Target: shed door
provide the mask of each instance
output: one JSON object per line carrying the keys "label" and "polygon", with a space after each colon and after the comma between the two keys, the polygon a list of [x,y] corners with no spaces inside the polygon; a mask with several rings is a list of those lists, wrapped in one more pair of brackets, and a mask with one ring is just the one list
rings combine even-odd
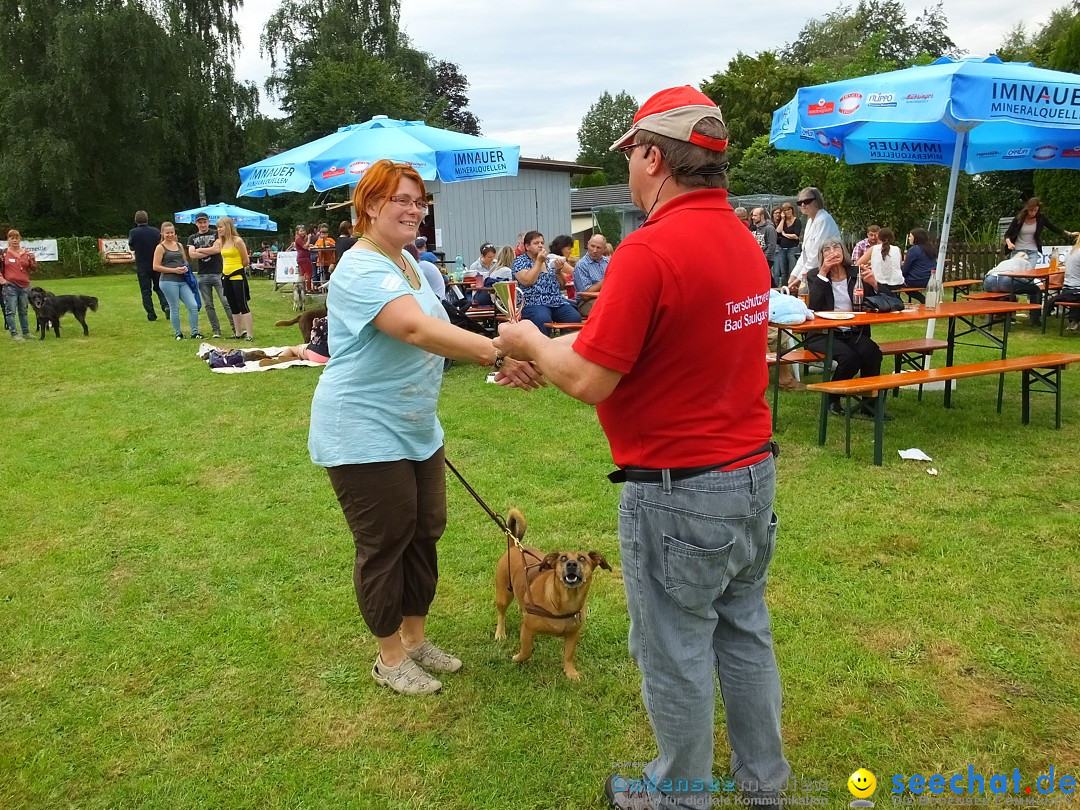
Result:
{"label": "shed door", "polygon": [[518,233],[538,229],[538,214],[536,193],[533,189],[486,191],[483,198],[485,227],[488,233],[483,237],[498,244],[515,245]]}

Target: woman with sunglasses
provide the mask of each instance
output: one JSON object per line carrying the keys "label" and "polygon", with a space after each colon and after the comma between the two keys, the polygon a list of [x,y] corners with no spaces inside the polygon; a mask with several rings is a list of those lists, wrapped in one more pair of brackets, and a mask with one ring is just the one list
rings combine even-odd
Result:
{"label": "woman with sunglasses", "polygon": [[776,227],[777,233],[777,249],[774,255],[774,264],[773,273],[776,286],[782,286],[795,266],[801,252],[800,247],[803,229],[803,225],[796,215],[793,204],[786,202],[778,209],[781,215],[780,222]]}
{"label": "woman with sunglasses", "polygon": [[[809,305],[812,310],[852,312],[853,291],[859,271],[850,264],[843,244],[839,238],[827,237],[822,242],[818,253],[817,270],[806,278],[809,288]],[[833,358],[837,365],[831,376],[831,380],[848,380],[860,374],[864,377],[880,375],[882,357],[881,350],[871,337],[870,328],[866,326],[833,328]],[[823,356],[826,352],[828,335],[817,331],[807,341],[807,347]],[[874,417],[876,397],[867,395],[852,415]],[[842,414],[839,395],[830,395],[830,411],[837,414]]]}
{"label": "woman with sunglasses", "polygon": [[800,210],[808,219],[802,237],[802,251],[788,280],[788,285],[792,292],[796,292],[804,279],[817,274],[821,252],[821,248],[827,239],[834,239],[842,244],[842,238],[839,228],[829,213],[824,210],[824,202],[822,192],[817,187],[808,187],[801,190],[796,200]]}
{"label": "woman with sunglasses", "polygon": [[438,573],[436,545],[447,523],[443,434],[436,412],[445,357],[500,368],[531,388],[541,380],[528,363],[516,363],[496,352],[491,339],[451,325],[442,305],[403,245],[414,240],[426,211],[426,191],[420,176],[410,166],[380,159],[368,169],[353,193],[358,243],[344,254],[329,282],[327,302],[329,360],[318,383],[311,407],[309,450],[314,463],[326,469],[355,542],[354,586],[360,614],[377,641],[379,651],[371,673],[376,682],[400,693],[418,695],[436,693],[443,685],[432,673],[457,672],[463,663],[425,638],[425,621],[436,592]]}

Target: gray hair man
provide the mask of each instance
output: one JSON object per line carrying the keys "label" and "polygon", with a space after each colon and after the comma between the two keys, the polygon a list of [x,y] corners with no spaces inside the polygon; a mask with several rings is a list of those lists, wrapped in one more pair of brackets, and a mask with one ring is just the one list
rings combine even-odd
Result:
{"label": "gray hair man", "polygon": [[609,261],[605,253],[607,246],[606,238],[601,234],[595,234],[588,240],[586,256],[580,259],[574,269],[573,278],[576,294],[576,302],[579,312],[583,318],[588,316],[602,287]]}

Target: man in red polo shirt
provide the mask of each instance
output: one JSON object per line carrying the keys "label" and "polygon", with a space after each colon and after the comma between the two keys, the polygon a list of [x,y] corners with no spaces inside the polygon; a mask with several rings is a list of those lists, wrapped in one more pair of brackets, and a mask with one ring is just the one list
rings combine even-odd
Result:
{"label": "man in red polo shirt", "polygon": [[[631,199],[648,215],[643,226],[623,240],[609,265],[603,289],[582,332],[551,341],[528,322],[501,325],[495,345],[501,354],[533,361],[552,384],[578,399],[595,405],[617,466],[611,480],[624,482],[619,511],[620,548],[630,621],[629,648],[642,673],[642,693],[660,752],[636,779],[613,774],[605,786],[606,799],[617,808],[707,808],[717,786],[713,773],[714,668],[719,676],[732,752],[731,774],[737,786],[759,806],[777,805],[790,773],[780,738],[781,692],[764,592],[776,536],[775,481],[765,358],[770,271],[755,238],[736,217],[726,197],[726,129],[719,109],[703,94],[688,86],[659,91],[638,110],[632,128],[610,148],[629,159]],[[707,262],[684,247],[701,233],[714,234],[718,260]]]}

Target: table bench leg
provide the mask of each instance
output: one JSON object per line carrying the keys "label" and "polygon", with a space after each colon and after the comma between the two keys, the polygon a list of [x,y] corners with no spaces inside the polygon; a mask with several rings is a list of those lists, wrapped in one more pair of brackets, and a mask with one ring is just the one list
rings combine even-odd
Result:
{"label": "table bench leg", "polygon": [[883,463],[883,442],[884,420],[886,396],[887,391],[883,389],[878,391],[876,399],[875,416],[874,443],[874,464],[881,467]]}
{"label": "table bench leg", "polygon": [[1058,366],[1055,371],[1055,429],[1061,430],[1061,400],[1062,386],[1061,381],[1062,367]]}
{"label": "table bench leg", "polygon": [[1059,365],[1044,371],[1039,369],[1027,369],[1022,372],[1022,424],[1026,425],[1030,423],[1030,395],[1034,392],[1055,394],[1055,429],[1060,430],[1061,426],[1061,403],[1062,389],[1061,376],[1063,368]]}
{"label": "table bench leg", "polygon": [[1024,370],[1022,374],[1022,424],[1027,425],[1030,423],[1030,370]]}
{"label": "table bench leg", "polygon": [[[822,393],[819,414],[819,446],[824,446],[826,442],[827,430],[828,406],[829,399],[828,394]],[[833,356],[833,329],[828,329],[826,339],[826,351],[823,363],[823,381],[827,381],[831,380]]]}
{"label": "table bench leg", "polygon": [[[1002,351],[1001,360],[1007,359],[1007,348],[1011,318],[1006,316],[1003,326],[1002,347]],[[1005,377],[1004,373],[999,375],[997,408],[997,413],[1001,414],[1002,410]]]}

